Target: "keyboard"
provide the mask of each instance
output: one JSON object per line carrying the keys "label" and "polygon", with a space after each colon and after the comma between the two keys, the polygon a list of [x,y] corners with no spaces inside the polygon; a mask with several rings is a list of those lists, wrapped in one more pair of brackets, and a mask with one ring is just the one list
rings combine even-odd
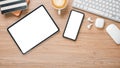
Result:
{"label": "keyboard", "polygon": [[72,6],[72,7],[77,8],[82,10],[87,11],[94,14],[99,15],[106,18],[119,22],[120,22],[120,3],[119,5],[120,1],[120,0],[74,0]]}

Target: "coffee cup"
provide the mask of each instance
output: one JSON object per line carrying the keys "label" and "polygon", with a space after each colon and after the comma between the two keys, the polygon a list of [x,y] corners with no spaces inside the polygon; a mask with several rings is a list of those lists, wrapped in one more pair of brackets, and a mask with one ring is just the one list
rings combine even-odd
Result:
{"label": "coffee cup", "polygon": [[58,11],[58,15],[62,15],[61,14],[62,9],[65,9],[67,5],[68,1],[66,0],[51,0],[53,8],[57,9]]}

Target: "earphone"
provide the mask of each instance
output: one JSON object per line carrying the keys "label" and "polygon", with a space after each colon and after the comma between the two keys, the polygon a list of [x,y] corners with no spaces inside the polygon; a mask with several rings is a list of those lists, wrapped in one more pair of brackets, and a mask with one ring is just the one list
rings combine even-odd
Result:
{"label": "earphone", "polygon": [[90,17],[86,20],[89,22],[93,23],[93,21],[91,17]]}

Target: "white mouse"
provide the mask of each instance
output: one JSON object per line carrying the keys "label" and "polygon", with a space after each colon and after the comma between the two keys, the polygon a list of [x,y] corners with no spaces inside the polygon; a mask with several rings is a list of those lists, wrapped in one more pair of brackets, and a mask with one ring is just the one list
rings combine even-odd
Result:
{"label": "white mouse", "polygon": [[103,21],[105,20],[101,18],[97,18],[95,22],[95,27],[98,28],[104,28],[105,21]]}
{"label": "white mouse", "polygon": [[120,30],[116,25],[112,24],[110,24],[106,29],[106,31],[109,35],[115,42],[116,44],[120,44]]}

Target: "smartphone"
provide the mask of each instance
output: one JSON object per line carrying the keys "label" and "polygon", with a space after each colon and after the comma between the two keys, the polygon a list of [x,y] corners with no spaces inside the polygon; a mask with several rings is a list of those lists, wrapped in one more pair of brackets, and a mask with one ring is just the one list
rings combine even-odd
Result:
{"label": "smartphone", "polygon": [[84,17],[84,13],[78,12],[80,11],[71,10],[67,23],[63,34],[63,37],[66,38],[70,39],[75,41],[76,40],[80,30],[80,28],[82,24]]}

